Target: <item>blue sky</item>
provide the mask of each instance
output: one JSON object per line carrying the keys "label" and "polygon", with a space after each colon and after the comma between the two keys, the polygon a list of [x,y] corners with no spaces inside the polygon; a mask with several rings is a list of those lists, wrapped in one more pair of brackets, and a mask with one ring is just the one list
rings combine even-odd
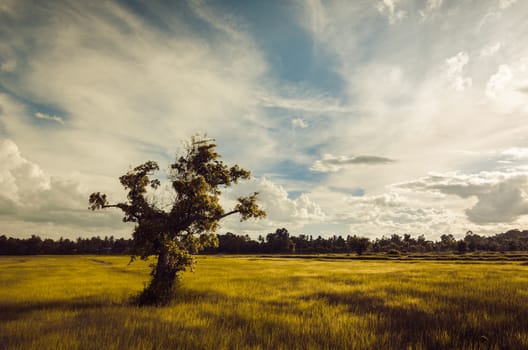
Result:
{"label": "blue sky", "polygon": [[[526,225],[528,218],[528,49],[525,44],[528,33],[528,3],[515,0],[450,1],[446,0],[270,1],[127,1],[111,2],[3,0],[0,6],[0,217],[3,235],[24,236],[35,233],[44,236],[128,235],[132,229],[121,222],[119,212],[90,212],[86,209],[89,192],[101,191],[118,201],[125,197],[116,179],[136,164],[150,159],[159,161],[163,169],[181,149],[183,140],[196,133],[206,133],[217,140],[223,159],[252,170],[253,180],[224,192],[224,205],[233,205],[235,197],[258,190],[269,215],[266,220],[242,223],[233,218],[224,221],[221,229],[255,237],[285,226],[294,234],[333,235],[357,234],[372,237],[397,233],[423,234],[433,239],[447,232],[461,238],[467,230],[486,235]],[[152,195],[162,201],[169,195],[161,191]]]}

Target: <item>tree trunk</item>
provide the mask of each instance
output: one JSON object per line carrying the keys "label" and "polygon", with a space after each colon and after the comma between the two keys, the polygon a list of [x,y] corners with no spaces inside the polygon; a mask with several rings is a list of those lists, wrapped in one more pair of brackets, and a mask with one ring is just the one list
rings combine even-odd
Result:
{"label": "tree trunk", "polygon": [[153,304],[157,305],[164,304],[170,301],[171,297],[172,297],[177,275],[177,269],[169,252],[164,250],[158,256],[158,260],[156,265],[152,272],[152,278],[148,286],[144,289],[139,298],[140,304]]}

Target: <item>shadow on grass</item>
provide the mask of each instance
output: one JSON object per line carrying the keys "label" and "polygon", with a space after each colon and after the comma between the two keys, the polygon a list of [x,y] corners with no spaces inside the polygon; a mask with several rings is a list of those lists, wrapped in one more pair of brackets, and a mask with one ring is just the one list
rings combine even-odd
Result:
{"label": "shadow on grass", "polygon": [[106,306],[115,305],[117,304],[99,301],[96,299],[88,299],[84,298],[82,299],[56,300],[47,301],[25,302],[10,303],[0,302],[0,321],[12,321],[25,318],[30,314],[35,312],[52,311],[75,311],[88,309],[100,308]]}
{"label": "shadow on grass", "polygon": [[[441,305],[428,312],[415,305],[393,305],[386,299],[368,295],[357,291],[345,293],[321,292],[303,298],[321,300],[330,305],[344,306],[348,312],[358,315],[370,315],[375,316],[378,335],[388,335],[384,337],[378,337],[380,342],[376,348],[404,349],[409,348],[442,349],[466,348],[471,349],[525,349],[527,345],[513,335],[520,334],[528,335],[528,325],[525,320],[528,319],[528,302],[515,306],[511,304],[500,302],[496,304],[491,304],[486,301],[466,296],[450,296],[443,299]],[[404,294],[421,299],[426,303],[431,300],[431,294],[407,290]],[[481,314],[481,318],[465,319],[472,312]]]}

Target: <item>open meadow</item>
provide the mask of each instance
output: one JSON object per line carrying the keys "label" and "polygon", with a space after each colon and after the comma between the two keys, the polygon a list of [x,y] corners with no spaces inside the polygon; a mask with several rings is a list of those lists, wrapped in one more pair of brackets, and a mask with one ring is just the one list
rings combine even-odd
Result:
{"label": "open meadow", "polygon": [[102,256],[26,256],[20,257],[0,257],[0,349],[524,349],[528,348],[528,265],[520,262],[379,261],[200,256],[195,273],[185,273],[180,289],[173,303],[165,307],[136,307],[131,302],[132,296],[140,292],[149,277],[148,262],[139,261],[128,265],[128,257]]}

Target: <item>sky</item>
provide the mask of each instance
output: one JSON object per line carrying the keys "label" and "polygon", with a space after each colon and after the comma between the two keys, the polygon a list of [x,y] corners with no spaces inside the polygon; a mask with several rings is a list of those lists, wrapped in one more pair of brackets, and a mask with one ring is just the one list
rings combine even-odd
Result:
{"label": "sky", "polygon": [[[0,234],[22,238],[34,233],[47,238],[102,236],[129,237],[133,227],[122,222],[119,211],[88,211],[88,195],[99,190],[116,202],[126,198],[117,178],[145,160],[156,160],[164,171],[182,150],[182,142],[198,132],[215,139],[225,162],[250,169],[254,178],[224,191],[222,202],[227,210],[238,196],[259,192],[259,201],[269,214],[265,220],[242,222],[232,216],[223,221],[220,230],[257,237],[284,227],[291,233],[328,236],[355,234],[371,238],[406,233],[436,239],[445,233],[460,238],[469,230],[485,236],[528,225],[528,78],[528,2],[520,0],[401,0],[139,1],[46,1],[0,0]],[[166,199],[166,185],[152,197]]]}

